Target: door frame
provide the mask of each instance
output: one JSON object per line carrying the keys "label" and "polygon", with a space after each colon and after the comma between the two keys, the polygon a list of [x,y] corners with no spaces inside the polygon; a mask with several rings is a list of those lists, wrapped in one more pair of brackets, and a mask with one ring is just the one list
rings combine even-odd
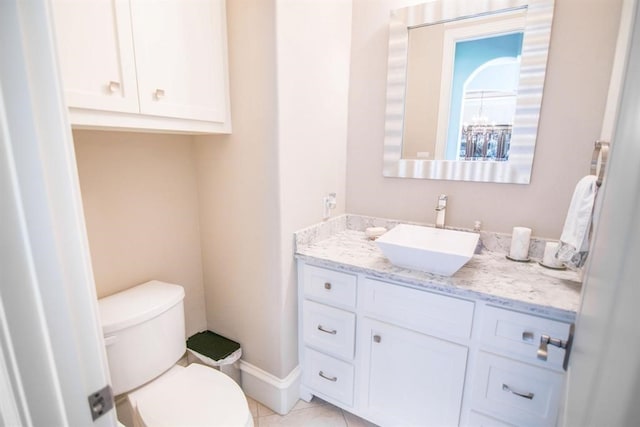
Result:
{"label": "door frame", "polygon": [[87,396],[108,385],[109,378],[83,213],[72,138],[57,64],[50,5],[47,0],[3,0],[0,4],[0,188],[2,192],[0,230],[0,340],[2,347],[0,358],[0,425],[86,425],[107,426],[116,424],[115,411],[110,411],[93,422]]}
{"label": "door frame", "polygon": [[[637,308],[640,297],[638,282],[640,275],[640,176],[640,83],[636,76],[640,73],[640,11],[635,0],[624,1],[623,6],[620,45],[624,51],[615,55],[627,58],[622,77],[613,75],[623,84],[618,90],[621,100],[619,105],[609,105],[614,116],[617,109],[617,120],[611,129],[605,127],[604,132],[614,131],[610,155],[604,182],[598,194],[596,207],[597,219],[582,289],[582,296],[566,383],[566,391],[560,425],[569,426],[636,425],[640,416],[640,406],[636,403],[640,388],[640,313]],[[629,24],[631,39],[623,40],[626,24]]]}

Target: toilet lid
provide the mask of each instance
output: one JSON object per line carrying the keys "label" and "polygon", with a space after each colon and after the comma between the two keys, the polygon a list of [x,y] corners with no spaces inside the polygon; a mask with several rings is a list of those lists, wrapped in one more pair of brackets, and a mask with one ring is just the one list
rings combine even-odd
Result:
{"label": "toilet lid", "polygon": [[135,406],[141,420],[147,427],[172,426],[243,426],[252,424],[252,420],[244,394],[238,385],[230,378],[224,374],[212,368],[197,364],[191,364],[185,368],[153,382],[135,393]]}

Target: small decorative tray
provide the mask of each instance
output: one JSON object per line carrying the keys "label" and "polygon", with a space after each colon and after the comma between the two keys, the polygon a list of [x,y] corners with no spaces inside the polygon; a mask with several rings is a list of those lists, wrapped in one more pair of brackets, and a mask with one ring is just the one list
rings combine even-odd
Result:
{"label": "small decorative tray", "polygon": [[519,259],[513,258],[508,255],[506,255],[505,258],[511,261],[517,262],[521,262],[526,263],[524,262],[529,262],[532,260],[529,258],[523,259]]}
{"label": "small decorative tray", "polygon": [[555,270],[566,270],[567,268],[567,267],[563,265],[561,266],[552,266],[544,264],[542,261],[539,261],[538,264],[545,268]]}

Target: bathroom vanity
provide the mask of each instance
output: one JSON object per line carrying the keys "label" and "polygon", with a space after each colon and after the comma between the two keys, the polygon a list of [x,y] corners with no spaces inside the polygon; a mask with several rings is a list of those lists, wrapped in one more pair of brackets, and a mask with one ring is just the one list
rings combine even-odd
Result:
{"label": "bathroom vanity", "polygon": [[579,300],[580,284],[575,272],[547,270],[536,263],[516,263],[506,260],[503,253],[484,250],[451,278],[394,267],[382,255],[374,243],[365,237],[361,218],[348,215],[296,234],[299,292],[299,356],[303,374],[300,397],[309,401],[313,395],[380,425],[516,425],[555,426],[563,382],[565,349],[548,346],[545,361],[539,355],[542,335],[567,341]]}

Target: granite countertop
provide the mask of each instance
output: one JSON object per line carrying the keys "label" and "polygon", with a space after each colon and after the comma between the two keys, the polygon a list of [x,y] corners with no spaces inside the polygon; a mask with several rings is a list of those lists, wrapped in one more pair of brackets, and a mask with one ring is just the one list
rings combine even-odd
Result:
{"label": "granite countertop", "polygon": [[318,239],[298,240],[296,250],[296,258],[314,265],[355,273],[361,273],[376,278],[403,283],[457,296],[482,300],[506,308],[553,317],[559,320],[574,321],[580,300],[581,284],[578,274],[570,270],[552,270],[541,266],[535,260],[528,263],[514,262],[506,259],[504,253],[491,251],[485,249],[479,254],[474,255],[470,261],[451,277],[447,277],[408,269],[392,265],[384,256],[373,240],[369,240],[362,231],[334,227],[328,235]]}

